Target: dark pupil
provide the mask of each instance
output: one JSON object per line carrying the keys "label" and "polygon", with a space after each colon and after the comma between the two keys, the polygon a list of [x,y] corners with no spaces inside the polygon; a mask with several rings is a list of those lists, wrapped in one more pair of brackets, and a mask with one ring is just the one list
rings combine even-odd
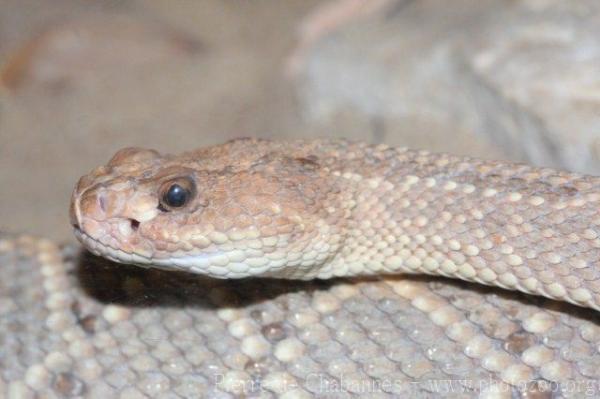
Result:
{"label": "dark pupil", "polygon": [[184,206],[188,198],[188,192],[184,188],[177,184],[173,184],[168,190],[164,197],[164,200],[167,205],[171,207],[179,207]]}

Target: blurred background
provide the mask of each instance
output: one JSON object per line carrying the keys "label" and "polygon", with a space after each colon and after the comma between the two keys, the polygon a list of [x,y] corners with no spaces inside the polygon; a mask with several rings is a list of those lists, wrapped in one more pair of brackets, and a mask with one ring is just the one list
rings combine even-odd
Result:
{"label": "blurred background", "polygon": [[595,174],[600,173],[600,4],[597,0],[219,0],[183,1],[149,0],[0,0],[0,230],[30,233],[63,241],[72,240],[66,211],[71,191],[79,176],[107,161],[118,148],[134,145],[154,148],[164,152],[178,152],[243,136],[281,138],[340,137],[490,158],[515,160]]}

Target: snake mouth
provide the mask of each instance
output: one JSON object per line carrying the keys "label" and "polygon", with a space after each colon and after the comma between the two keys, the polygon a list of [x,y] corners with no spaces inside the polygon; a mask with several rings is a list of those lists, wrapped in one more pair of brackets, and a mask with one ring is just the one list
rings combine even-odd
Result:
{"label": "snake mouth", "polygon": [[103,257],[115,262],[133,264],[139,266],[147,267],[155,261],[153,258],[138,254],[126,252],[118,248],[113,247],[106,244],[88,234],[77,225],[73,225],[73,230],[76,237],[86,248],[88,250],[95,255]]}
{"label": "snake mouth", "polygon": [[77,226],[73,226],[74,233],[78,240],[94,255],[106,258],[114,262],[134,265],[146,268],[155,268],[165,270],[177,270],[210,276],[216,278],[235,278],[248,277],[245,273],[226,267],[231,264],[227,255],[220,251],[207,252],[177,257],[156,258],[134,253],[126,252],[120,249],[108,245],[93,237]]}

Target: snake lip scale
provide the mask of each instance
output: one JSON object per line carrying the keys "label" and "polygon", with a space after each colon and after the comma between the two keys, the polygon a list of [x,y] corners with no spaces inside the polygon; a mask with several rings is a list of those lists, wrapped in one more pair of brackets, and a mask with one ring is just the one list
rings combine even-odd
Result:
{"label": "snake lip scale", "polygon": [[114,262],[125,263],[147,268],[151,265],[156,268],[170,270],[179,268],[184,271],[189,270],[186,265],[190,263],[209,263],[215,257],[219,256],[219,253],[210,253],[188,257],[173,258],[165,259],[157,259],[147,258],[142,255],[131,253],[127,253],[117,248],[111,247],[92,237],[77,227],[73,227],[73,232],[77,239],[85,245],[87,249],[95,255],[104,257]]}

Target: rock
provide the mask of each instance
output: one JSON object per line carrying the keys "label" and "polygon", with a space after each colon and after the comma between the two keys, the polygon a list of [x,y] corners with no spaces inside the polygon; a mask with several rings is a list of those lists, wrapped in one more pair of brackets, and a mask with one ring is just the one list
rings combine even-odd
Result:
{"label": "rock", "polygon": [[502,144],[507,151],[514,147],[522,148],[526,159],[537,164],[558,166],[581,172],[600,174],[600,40],[600,3],[592,0],[567,2],[552,0],[531,0],[517,3],[515,7],[509,7],[500,18],[490,18],[491,22],[470,45],[465,55],[468,65],[467,71],[473,83],[474,105],[479,107],[478,112],[481,118],[480,132]]}
{"label": "rock", "polygon": [[422,136],[425,147],[429,141],[441,143],[431,149],[493,157],[499,155],[489,150],[493,146],[500,149],[504,158],[592,173],[600,173],[600,40],[600,4],[593,0],[567,2],[555,0],[459,0],[451,2],[428,0],[394,0],[374,11],[369,9],[362,18],[342,19],[336,29],[329,28],[307,48],[296,54],[298,93],[308,118],[323,125],[339,123],[340,115],[351,115],[354,125],[370,126],[374,141],[396,142],[399,135]]}

